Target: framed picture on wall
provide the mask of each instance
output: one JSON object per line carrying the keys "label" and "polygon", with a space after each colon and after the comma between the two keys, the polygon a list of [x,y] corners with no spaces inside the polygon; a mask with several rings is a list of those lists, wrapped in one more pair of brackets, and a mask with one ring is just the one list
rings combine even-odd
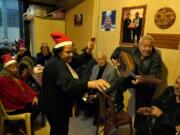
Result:
{"label": "framed picture on wall", "polygon": [[114,31],[115,29],[115,25],[116,15],[116,11],[114,10],[111,11],[110,10],[102,12],[102,16],[101,27],[101,31]]}
{"label": "framed picture on wall", "polygon": [[82,26],[83,24],[83,14],[78,14],[74,15],[74,26]]}
{"label": "framed picture on wall", "polygon": [[144,34],[145,19],[146,11],[146,5],[141,5],[143,6],[127,7],[123,8],[122,11],[121,27],[120,40],[120,44],[123,43],[134,44],[138,44],[139,42],[140,37]]}

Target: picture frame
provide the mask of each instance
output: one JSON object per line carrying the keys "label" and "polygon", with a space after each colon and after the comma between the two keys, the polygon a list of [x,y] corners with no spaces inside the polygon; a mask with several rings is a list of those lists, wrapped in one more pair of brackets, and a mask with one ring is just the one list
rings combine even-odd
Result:
{"label": "picture frame", "polygon": [[101,31],[115,31],[115,27],[116,15],[116,11],[114,10],[109,10],[102,12],[102,16],[101,27]]}
{"label": "picture frame", "polygon": [[74,26],[78,27],[83,25],[83,14],[75,14],[74,17]]}
{"label": "picture frame", "polygon": [[120,35],[120,44],[125,44],[134,45],[139,43],[139,41],[140,37],[144,34],[144,30],[146,14],[146,5],[142,5],[140,6],[126,7],[122,8],[121,28]]}

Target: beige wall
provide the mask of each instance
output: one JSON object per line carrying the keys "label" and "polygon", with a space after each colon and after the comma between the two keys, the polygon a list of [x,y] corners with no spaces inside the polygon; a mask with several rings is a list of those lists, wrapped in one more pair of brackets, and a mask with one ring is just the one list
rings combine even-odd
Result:
{"label": "beige wall", "polygon": [[[69,11],[66,16],[66,30],[67,34],[71,37],[78,46],[75,46],[80,50],[87,41],[89,36],[95,35],[97,39],[97,43],[95,52],[104,51],[109,58],[114,49],[119,45],[120,38],[122,9],[124,7],[130,7],[134,6],[147,5],[145,26],[144,33],[159,33],[176,34],[180,34],[179,28],[180,26],[180,0],[124,0],[112,0],[108,1],[104,0],[98,1],[100,0],[85,0],[84,2]],[[163,86],[168,85],[174,84],[174,80],[179,73],[180,75],[180,50],[164,49],[160,49],[161,55],[166,67],[168,71],[167,80],[163,82]],[[157,10],[165,6],[170,7],[175,11],[176,15],[176,19],[174,23],[170,28],[166,29],[159,29],[154,23],[154,16]],[[101,21],[102,17],[102,12],[107,10],[116,10],[116,26],[115,31],[111,32],[102,32],[100,28]],[[73,16],[77,13],[83,13],[84,16],[83,25],[82,27],[73,27]]]}
{"label": "beige wall", "polygon": [[[102,50],[100,51],[105,51],[109,57],[113,49],[119,45],[120,38],[121,24],[122,8],[125,7],[130,7],[134,6],[147,5],[146,15],[145,28],[144,32],[147,33],[161,33],[176,34],[180,34],[180,31],[178,30],[180,22],[179,13],[180,15],[180,8],[179,10],[180,5],[180,1],[178,0],[153,0],[123,0],[119,1],[115,0],[111,0],[111,2],[107,1],[100,1],[99,10],[98,16],[100,16],[98,22],[98,27],[101,23],[102,11],[111,10],[116,10],[116,28],[114,32],[102,32],[100,28],[100,26],[98,29],[98,40],[97,51]],[[154,16],[157,10],[160,8],[165,7],[163,6],[167,6],[172,8],[176,13],[176,20],[172,27],[171,27],[167,29],[159,29],[154,23]]]}
{"label": "beige wall", "polygon": [[[180,34],[180,31],[178,30],[180,26],[180,17],[179,19],[180,13],[180,1],[178,0],[150,0],[147,5],[148,5],[146,17],[146,21],[145,32],[148,33],[159,33],[176,34]],[[175,11],[176,15],[176,19],[174,23],[170,28],[166,29],[159,29],[159,28],[155,26],[154,22],[154,18],[153,20],[155,14],[157,10],[163,7],[165,7],[166,6],[171,8]]]}
{"label": "beige wall", "polygon": [[[101,51],[100,50],[105,52],[110,56],[112,52],[119,44],[120,38],[121,24],[122,8],[125,7],[138,6],[143,5],[147,5],[146,14],[145,28],[144,32],[147,33],[159,33],[176,34],[180,34],[179,28],[180,26],[180,17],[179,19],[180,13],[180,8],[179,10],[180,5],[180,1],[176,0],[165,0],[167,1],[161,0],[138,0],[140,1],[132,0],[123,0],[119,1],[115,0],[111,0],[110,4],[109,1],[101,1],[100,5],[99,6],[99,14],[100,18],[98,21],[99,26],[100,26],[101,21],[101,17],[102,11],[109,10],[116,10],[116,30],[113,32],[102,32],[99,27],[98,29],[98,38],[97,51]],[[176,78],[177,74],[180,74],[180,52],[179,50],[165,49],[160,49],[161,55],[168,72],[166,81],[163,81],[163,86],[160,86],[164,89],[165,85],[170,85],[174,84],[174,79]],[[166,29],[159,29],[154,23],[154,16],[157,10],[163,7],[166,6],[170,7],[174,10],[176,14],[176,18],[175,22],[170,28]],[[157,92],[158,96],[160,92]]]}
{"label": "beige wall", "polygon": [[163,73],[163,79],[162,79],[163,81],[161,85],[160,86],[159,91],[156,91],[156,93],[155,97],[158,96],[167,85],[173,85],[175,84],[175,80],[178,74],[179,76],[180,74],[180,50],[166,49],[160,49],[161,54],[162,58],[163,61],[165,66],[163,67],[165,67]]}
{"label": "beige wall", "polygon": [[65,20],[51,19],[46,18],[34,17],[34,18],[31,24],[31,36],[32,40],[31,38],[32,43],[30,44],[32,44],[31,48],[32,52],[33,55],[37,55],[35,54],[40,51],[40,48],[41,44],[45,42],[48,43],[49,47],[52,49],[55,44],[51,37],[50,38],[50,33],[54,32],[55,31],[59,31],[63,33],[65,33]]}
{"label": "beige wall", "polygon": [[[79,51],[86,46],[89,39],[93,36],[94,36],[93,33],[94,15],[94,0],[85,0],[85,1],[81,3],[75,7],[67,11],[65,19],[66,19],[66,33],[72,40],[75,44],[75,48]],[[74,26],[74,15],[76,15],[77,14],[83,14],[83,22],[82,26],[76,27],[78,26]]]}
{"label": "beige wall", "polygon": [[111,2],[107,1],[101,1],[99,7],[99,11],[98,15],[100,16],[98,22],[98,27],[99,25],[100,26],[102,17],[102,12],[108,10],[116,10],[116,26],[115,31],[109,32],[105,32],[101,31],[100,27],[98,29],[98,33],[97,35],[98,39],[97,46],[97,51],[104,51],[110,58],[110,56],[112,52],[119,44],[120,38],[121,24],[122,8],[125,7],[134,6],[143,5],[147,4],[147,0],[118,0],[120,1],[115,0],[111,0]]}

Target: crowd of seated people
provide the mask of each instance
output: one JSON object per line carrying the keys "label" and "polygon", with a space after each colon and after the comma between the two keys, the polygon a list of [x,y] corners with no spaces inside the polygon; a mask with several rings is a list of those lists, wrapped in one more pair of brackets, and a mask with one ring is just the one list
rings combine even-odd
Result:
{"label": "crowd of seated people", "polygon": [[[10,47],[4,46],[0,48],[0,61],[1,65],[0,78],[0,88],[1,90],[0,99],[4,107],[7,111],[7,114],[11,115],[16,114],[28,112],[32,113],[31,114],[31,120],[32,126],[33,128],[33,123],[35,118],[38,116],[39,112],[39,93],[41,89],[40,85],[34,77],[33,75],[34,71],[33,70],[36,65],[36,59],[31,56],[29,52],[26,48],[23,40],[22,39],[18,40],[17,45],[18,50],[17,51],[15,55],[14,53]],[[20,128],[26,129],[20,125]],[[14,54],[14,56],[11,55]]]}
{"label": "crowd of seated people", "polygon": [[[92,56],[78,69],[80,61],[72,61],[74,62],[69,64],[76,68],[76,70],[80,78],[86,80],[94,80],[102,78],[111,84],[111,88],[107,89],[106,93],[114,97],[115,103],[116,111],[122,111],[124,107],[123,102],[123,93],[128,88],[135,88],[136,96],[136,109],[135,126],[137,135],[150,134],[156,135],[163,134],[174,134],[180,132],[179,124],[180,126],[179,95],[179,83],[180,77],[178,76],[174,87],[168,87],[163,94],[152,103],[152,97],[155,91],[157,84],[149,85],[140,81],[139,76],[152,76],[159,78],[162,73],[162,61],[161,57],[157,52],[154,46],[154,42],[151,36],[145,35],[140,39],[138,47],[127,48],[125,47],[119,47],[115,49],[111,56],[111,60],[114,67],[111,66],[103,52],[97,53],[97,66],[96,61]],[[9,114],[13,114],[25,112],[30,112],[32,115],[32,121],[36,118],[39,113],[38,102],[38,93],[41,88],[32,75],[34,66],[39,65],[45,66],[53,55],[50,50],[47,43],[42,43],[40,50],[40,52],[33,58],[26,48],[23,40],[21,38],[18,42],[18,53],[11,58],[11,50],[4,48],[0,51],[1,61],[0,84],[0,99],[6,110],[12,110]],[[94,124],[97,124],[98,114],[98,91],[90,90],[86,96],[88,97],[82,108],[89,112],[91,111],[95,117]],[[118,72],[121,67],[122,69],[122,60],[120,56],[121,52],[125,52],[129,54],[133,57],[135,68],[133,71],[128,71],[129,74],[125,76],[120,72]],[[80,107],[79,101],[85,95],[81,93],[76,97],[76,101]],[[152,120],[156,121],[152,124]],[[78,56],[78,53],[73,59]],[[142,124],[147,122],[147,125]],[[168,120],[169,124],[166,123]]]}
{"label": "crowd of seated people", "polygon": [[[36,80],[34,80],[33,73],[37,73],[37,68],[38,70],[38,75],[39,73],[39,67],[43,68],[52,55],[47,44],[43,43],[41,47],[41,52],[37,54],[37,57],[33,58],[28,51],[25,46],[24,42],[21,38],[17,43],[18,47],[17,53],[13,56],[10,56],[13,54],[11,49],[9,48],[4,48],[6,47],[1,48],[1,65],[2,69],[1,74],[1,84],[2,82],[1,88],[2,86],[1,91],[3,94],[1,94],[0,98],[2,102],[2,103],[7,111],[10,110],[11,112],[7,114],[14,114],[26,112],[30,112],[32,117],[31,116],[32,120],[36,117],[39,111],[38,100],[38,94],[41,87],[35,85],[37,84]],[[80,57],[79,61],[70,64],[78,65],[84,57]],[[5,83],[3,78],[6,78],[11,80],[9,80],[4,79],[7,81],[11,81],[12,82]],[[20,102],[21,106],[17,106],[12,103],[18,104],[19,104]],[[85,64],[88,65],[88,61],[85,61]],[[18,92],[13,92],[15,88]],[[5,65],[6,60],[8,64]],[[17,85],[14,88],[13,85]],[[22,93],[28,93],[27,95]],[[11,103],[13,104],[11,107],[10,103]],[[87,53],[91,54],[88,51],[87,52]],[[21,96],[26,96],[24,97],[19,97]],[[82,71],[85,69],[81,70]],[[41,72],[42,74],[42,69]],[[11,76],[10,78],[8,77]],[[85,52],[86,53],[86,49]]]}

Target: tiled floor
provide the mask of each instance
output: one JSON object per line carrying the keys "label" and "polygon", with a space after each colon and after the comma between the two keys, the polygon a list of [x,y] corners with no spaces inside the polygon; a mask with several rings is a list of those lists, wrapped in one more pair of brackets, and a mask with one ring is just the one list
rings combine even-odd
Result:
{"label": "tiled floor", "polygon": [[[78,116],[80,117],[74,117],[70,118],[69,133],[69,135],[95,135],[96,128],[97,127],[93,126],[92,122],[93,124],[93,119],[91,118],[86,119],[82,116]],[[49,125],[50,124],[46,123],[46,126],[40,129],[35,131],[35,135],[49,135]]]}
{"label": "tiled floor", "polygon": [[[96,128],[92,123],[93,120],[91,119],[83,119],[83,117],[81,116],[77,117],[74,117],[70,119],[69,134],[70,135],[95,135]],[[129,104],[125,104],[128,112],[133,119],[134,117],[134,103],[135,105],[134,96],[134,90],[131,90],[131,89],[126,92],[125,92],[129,98],[127,98],[127,101],[124,101]],[[119,130],[115,130],[114,134],[111,135],[129,135],[129,128],[126,124],[126,126],[122,126],[117,129]],[[40,129],[35,132],[35,135],[49,135],[49,127],[48,122],[45,127]],[[98,134],[101,135],[103,134]]]}
{"label": "tiled floor", "polygon": [[[96,127],[92,125],[93,120],[92,118],[86,119],[85,120],[83,116],[78,116],[80,117],[74,117],[70,119],[69,134],[70,135],[95,135],[96,129]],[[124,125],[126,126],[121,126],[121,127],[117,129],[119,130],[115,130],[112,135],[129,135],[129,131],[128,126]],[[46,125],[46,126],[36,131],[35,130],[35,135],[49,135],[49,126],[47,122]],[[103,135],[102,133],[98,135]]]}

